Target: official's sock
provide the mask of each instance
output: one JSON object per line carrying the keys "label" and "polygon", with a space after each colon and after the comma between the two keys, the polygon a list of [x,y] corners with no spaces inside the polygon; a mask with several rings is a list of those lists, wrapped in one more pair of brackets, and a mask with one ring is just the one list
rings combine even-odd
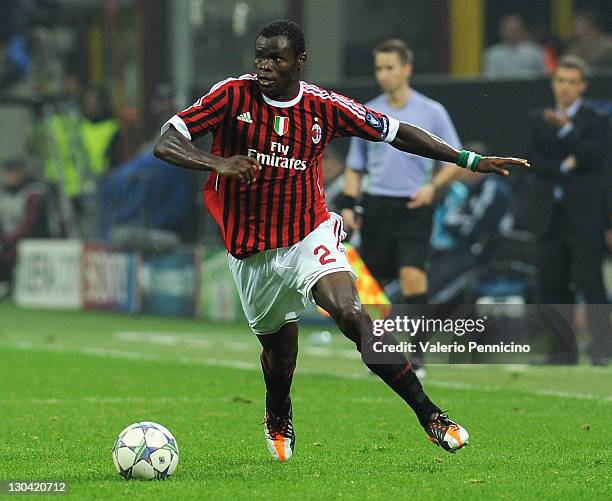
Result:
{"label": "official's sock", "polygon": [[[413,337],[411,341],[414,345],[416,350],[411,359],[416,363],[423,364],[424,355],[421,348],[422,344],[428,341],[430,334],[420,329]],[[417,295],[404,296],[404,304],[421,305],[428,304],[428,294],[419,294]],[[423,313],[427,314],[430,310],[424,310]]]}
{"label": "official's sock", "polygon": [[263,352],[261,353],[260,359],[266,387],[266,408],[276,415],[284,416],[289,412],[291,403],[290,398],[290,390],[295,366],[285,373],[279,376],[272,373],[269,367],[268,362]]}

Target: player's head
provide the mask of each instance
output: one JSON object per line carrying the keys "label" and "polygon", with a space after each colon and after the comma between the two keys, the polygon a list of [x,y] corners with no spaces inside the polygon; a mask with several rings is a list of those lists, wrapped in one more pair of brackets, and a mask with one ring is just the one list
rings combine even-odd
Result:
{"label": "player's head", "polygon": [[580,57],[567,55],[559,59],[556,69],[552,76],[552,88],[557,105],[564,108],[571,106],[575,101],[583,95],[587,87],[587,81],[588,69],[586,63]]}
{"label": "player's head", "polygon": [[297,86],[300,79],[302,69],[306,60],[305,39],[303,31],[297,23],[287,20],[277,20],[268,24],[260,31],[255,40],[255,65],[261,91],[268,96],[274,98],[283,96]]}
{"label": "player's head", "polygon": [[399,39],[388,39],[378,44],[373,50],[375,71],[376,78],[379,85],[383,92],[393,92],[408,85],[409,78],[412,76],[414,57],[412,50],[408,48],[405,42]]}

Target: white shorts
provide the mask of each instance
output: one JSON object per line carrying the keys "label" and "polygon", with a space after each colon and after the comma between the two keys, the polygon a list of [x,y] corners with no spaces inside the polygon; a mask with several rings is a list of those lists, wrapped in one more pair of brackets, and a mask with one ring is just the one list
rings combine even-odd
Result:
{"label": "white shorts", "polygon": [[244,312],[251,328],[255,334],[262,335],[276,332],[285,324],[298,321],[307,304],[307,300],[314,301],[311,289],[321,277],[339,271],[346,271],[356,276],[348,261],[342,241],[346,235],[343,229],[342,219],[338,214],[330,213],[330,218],[322,223],[302,240],[291,246],[263,251],[242,260],[237,259],[228,254],[229,267],[236,283]]}

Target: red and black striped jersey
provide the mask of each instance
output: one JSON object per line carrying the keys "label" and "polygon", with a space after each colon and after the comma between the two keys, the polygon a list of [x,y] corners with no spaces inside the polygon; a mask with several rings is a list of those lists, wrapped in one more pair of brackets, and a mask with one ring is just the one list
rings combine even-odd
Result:
{"label": "red and black striped jersey", "polygon": [[246,155],[257,158],[262,167],[255,182],[250,184],[212,172],[204,188],[204,198],[209,211],[220,227],[226,248],[236,258],[242,259],[260,251],[293,245],[302,239],[329,217],[323,189],[322,162],[324,149],[335,136],[355,136],[374,141],[393,141],[399,125],[398,121],[341,95],[301,81],[298,95],[290,101],[275,101],[262,94],[258,86],[256,74],[248,74],[237,78],[230,78],[216,84],[190,107],[172,117],[162,128],[162,134],[171,124],[190,141],[213,131],[213,142],[211,153],[223,157]]}

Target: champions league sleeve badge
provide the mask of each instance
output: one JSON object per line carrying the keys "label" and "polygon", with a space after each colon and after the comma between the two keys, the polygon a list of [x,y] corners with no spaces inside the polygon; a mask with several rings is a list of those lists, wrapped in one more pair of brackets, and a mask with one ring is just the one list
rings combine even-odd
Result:
{"label": "champions league sleeve badge", "polygon": [[365,116],[365,121],[372,127],[379,132],[379,136],[382,141],[386,138],[389,129],[387,117],[383,115],[382,118],[378,118],[369,112],[367,112]]}
{"label": "champions league sleeve badge", "polygon": [[366,122],[370,124],[371,126],[377,130],[380,130],[382,127],[382,121],[370,113],[368,112],[365,117]]}

